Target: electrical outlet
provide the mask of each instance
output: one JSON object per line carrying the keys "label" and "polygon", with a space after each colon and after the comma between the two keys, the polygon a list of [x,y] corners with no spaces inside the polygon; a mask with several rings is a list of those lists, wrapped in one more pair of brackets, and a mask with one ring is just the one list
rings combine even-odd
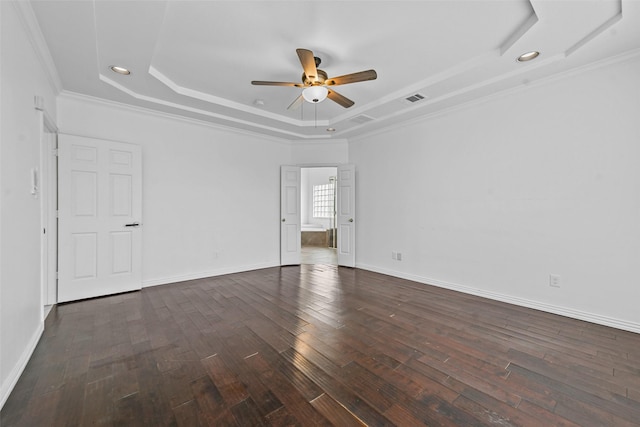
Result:
{"label": "electrical outlet", "polygon": [[400,261],[402,260],[402,255],[399,251],[397,254],[397,260]]}
{"label": "electrical outlet", "polygon": [[557,288],[560,288],[561,286],[561,276],[556,274],[550,274],[549,277],[549,286]]}
{"label": "electrical outlet", "polygon": [[397,254],[396,252],[392,252],[392,256],[391,254],[393,260],[397,260]]}

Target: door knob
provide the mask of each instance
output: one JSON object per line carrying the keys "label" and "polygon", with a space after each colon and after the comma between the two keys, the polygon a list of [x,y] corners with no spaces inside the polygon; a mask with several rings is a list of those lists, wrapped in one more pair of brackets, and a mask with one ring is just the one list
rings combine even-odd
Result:
{"label": "door knob", "polygon": [[125,227],[138,227],[140,224],[136,222],[133,223],[125,224]]}
{"label": "door knob", "polygon": [[283,217],[282,222],[285,222],[287,220],[284,218]]}
{"label": "door knob", "polygon": [[348,221],[351,223],[354,221],[353,218],[350,218]]}

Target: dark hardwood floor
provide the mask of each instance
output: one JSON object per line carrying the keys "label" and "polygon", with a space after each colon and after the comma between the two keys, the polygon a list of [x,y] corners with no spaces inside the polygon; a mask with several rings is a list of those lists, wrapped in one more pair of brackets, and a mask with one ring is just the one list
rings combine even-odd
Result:
{"label": "dark hardwood floor", "polygon": [[640,335],[359,270],[325,265],[303,265],[299,267],[274,268],[150,288],[137,292],[55,306],[47,319],[45,332],[32,358],[1,413],[1,426],[145,426],[372,425],[438,425],[623,426],[640,425]]}
{"label": "dark hardwood floor", "polygon": [[320,264],[337,265],[337,249],[333,248],[324,247],[302,246],[301,249],[301,264]]}

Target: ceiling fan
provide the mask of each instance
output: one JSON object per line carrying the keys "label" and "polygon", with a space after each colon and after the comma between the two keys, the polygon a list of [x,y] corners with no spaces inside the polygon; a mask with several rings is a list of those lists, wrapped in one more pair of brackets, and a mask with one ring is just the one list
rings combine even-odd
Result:
{"label": "ceiling fan", "polygon": [[353,73],[337,77],[329,78],[326,72],[317,68],[321,64],[321,59],[314,56],[313,52],[309,50],[300,48],[296,50],[304,71],[302,78],[302,83],[265,81],[252,81],[252,85],[283,86],[299,87],[304,88],[301,94],[289,105],[288,109],[295,109],[305,100],[311,103],[318,103],[328,98],[345,108],[350,108],[355,102],[330,89],[328,87],[370,80],[375,80],[377,76],[376,70],[370,70]]}

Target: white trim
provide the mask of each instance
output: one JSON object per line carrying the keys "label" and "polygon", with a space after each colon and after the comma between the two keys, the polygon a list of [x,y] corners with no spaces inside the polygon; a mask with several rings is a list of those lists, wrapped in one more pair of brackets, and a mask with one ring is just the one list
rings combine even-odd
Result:
{"label": "white trim", "polygon": [[594,39],[602,33],[607,29],[612,26],[619,21],[623,17],[621,4],[619,4],[620,8],[619,12],[615,15],[606,21],[586,36],[578,41],[565,52],[567,56],[572,54],[581,48]]}
{"label": "white trim", "polygon": [[43,108],[44,109],[36,109],[42,113],[42,121],[44,128],[48,130],[50,133],[54,133],[56,134],[58,133],[58,129],[56,123],[55,125],[55,120],[50,116],[47,110]]}
{"label": "white trim", "polygon": [[[309,126],[314,123],[306,124],[301,120],[294,119],[278,114],[273,113],[254,107],[249,106],[220,97],[189,88],[184,86],[180,86],[152,65],[149,68],[149,74],[157,79],[171,90],[180,95],[200,100],[211,104],[218,105],[256,115],[291,125],[302,126]],[[122,91],[122,86],[115,86]],[[162,104],[165,100],[160,100]],[[111,84],[109,81],[106,82]]]}
{"label": "white trim", "polygon": [[275,127],[262,125],[254,121],[250,120],[240,119],[230,115],[220,114],[183,104],[165,100],[151,96],[141,94],[132,90],[101,74],[99,76],[100,80],[108,84],[134,98],[164,106],[202,115],[243,125],[254,127],[268,131],[275,132],[300,138],[318,138],[315,136],[305,136],[305,135]]}
{"label": "white trim", "polygon": [[519,306],[542,311],[605,326],[636,333],[640,333],[640,323],[632,322],[607,316],[600,315],[570,308],[503,294],[484,290],[467,286],[411,274],[379,267],[367,264],[357,263],[356,267],[361,269],[388,275],[417,282],[423,284],[430,285],[463,293],[482,297]]}
{"label": "white trim", "polygon": [[[289,146],[298,141],[265,134],[258,132],[233,127],[180,115],[138,106],[105,99],[64,90],[58,96],[59,99],[67,99],[93,103],[95,104],[141,114],[145,114],[154,117],[164,119],[169,119],[189,124],[201,126],[248,136],[257,137]],[[63,129],[59,133],[70,133]]]}
{"label": "white trim", "polygon": [[27,365],[37,345],[44,330],[44,322],[40,322],[39,325],[19,359],[7,377],[6,381],[2,385],[0,389],[0,408],[2,408]]}
{"label": "white trim", "polygon": [[24,27],[36,55],[56,95],[62,91],[62,83],[53,59],[47,45],[30,2],[28,1],[12,1]]}
{"label": "white trim", "polygon": [[534,7],[531,5],[533,12],[525,22],[523,25],[522,25],[513,33],[507,39],[500,47],[500,55],[503,56],[528,32],[530,31],[535,24],[539,21],[539,17],[538,17]]}
{"label": "white trim", "polygon": [[[382,128],[375,129],[359,134],[344,138],[351,142],[391,132],[395,130],[416,124],[427,122],[435,118],[451,114],[489,102],[526,91],[532,88],[544,85],[575,76],[604,67],[637,59],[640,55],[640,48],[636,48],[605,59],[566,70],[559,73],[540,78],[526,85],[520,85],[512,87],[487,95],[472,99],[466,102],[461,103],[396,123],[389,125],[382,125]],[[364,126],[365,124],[343,131],[341,134],[348,134]],[[377,118],[375,122],[380,122],[393,116],[392,114],[386,116]],[[426,103],[423,106],[431,105]]]}
{"label": "white trim", "polygon": [[47,234],[41,234],[40,238],[41,246],[41,292],[42,320],[46,319],[47,313],[45,305],[58,302],[54,296],[55,301],[49,302],[45,297],[50,291],[57,290],[57,285],[54,278],[49,277],[50,269],[57,264],[58,253],[51,236],[57,236],[57,225],[56,206],[53,199],[57,192],[57,175],[54,166],[54,153],[48,135],[53,135],[57,139],[58,132],[57,127],[46,109],[36,107],[40,121],[40,148],[39,152],[40,158],[40,181],[39,185],[41,228],[47,230]]}
{"label": "white trim", "polygon": [[278,261],[267,262],[250,265],[239,266],[222,268],[214,270],[210,270],[196,273],[191,273],[180,275],[171,276],[152,279],[143,280],[142,285],[143,288],[161,285],[171,284],[181,282],[231,274],[275,267],[280,267],[279,259]]}

